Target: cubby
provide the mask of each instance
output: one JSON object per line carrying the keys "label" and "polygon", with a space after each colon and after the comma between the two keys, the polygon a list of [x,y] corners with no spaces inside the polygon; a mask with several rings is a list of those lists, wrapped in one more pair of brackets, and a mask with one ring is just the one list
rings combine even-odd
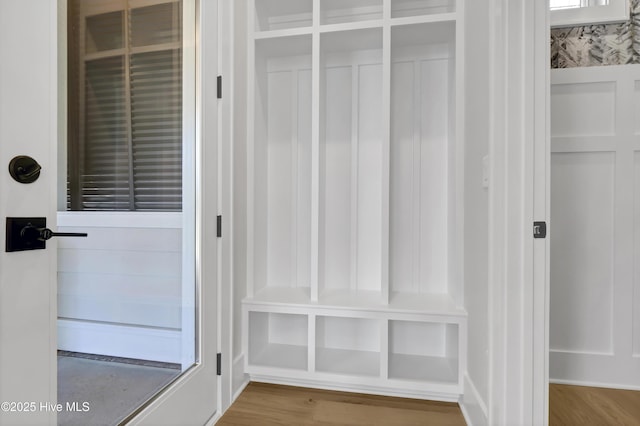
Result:
{"label": "cubby", "polygon": [[429,294],[450,292],[450,286],[455,284],[450,277],[450,271],[457,264],[452,252],[455,242],[456,226],[454,213],[456,209],[456,145],[450,142],[456,140],[455,69],[455,24],[448,22],[409,25],[391,28],[391,124],[390,159],[390,279],[390,291],[392,296],[396,293]]}
{"label": "cubby", "polygon": [[316,372],[323,372],[350,375],[369,376],[379,377],[380,373],[380,353],[381,349],[380,320],[372,319],[324,316],[317,316],[316,321]]}
{"label": "cubby", "polygon": [[320,24],[332,24],[372,20],[382,19],[382,0],[320,0]]}
{"label": "cubby", "polygon": [[279,30],[311,26],[312,24],[312,18],[313,0],[257,0],[254,7],[255,15],[255,31],[262,31]]}
{"label": "cubby", "polygon": [[248,358],[251,365],[294,370],[306,370],[308,359],[308,318],[303,315],[263,312],[248,312],[249,330],[249,349]]}
{"label": "cubby", "polygon": [[389,378],[404,380],[456,384],[459,379],[459,333],[457,324],[391,320],[389,324]]}
{"label": "cubby", "polygon": [[249,38],[247,192],[248,222],[247,296],[243,301],[246,371],[255,380],[322,386],[338,382],[343,389],[362,390],[456,401],[461,393],[466,356],[466,316],[461,276],[463,173],[461,62],[461,0],[329,0],[295,1],[254,0],[249,10],[251,22],[255,22]]}
{"label": "cubby", "polygon": [[335,290],[346,292],[363,291],[381,292],[381,271],[379,266],[382,258],[381,214],[382,204],[382,147],[383,143],[382,120],[383,115],[382,98],[382,31],[378,28],[322,34],[320,59],[321,65],[320,131],[319,154],[320,173],[319,196],[319,293]]}
{"label": "cubby", "polygon": [[256,291],[277,288],[295,289],[300,294],[308,298],[310,279],[311,197],[311,36],[294,36],[275,39],[257,40],[255,48],[255,99],[251,104],[255,105],[254,150],[255,187],[254,208],[259,214],[255,214],[254,267],[253,275]]}

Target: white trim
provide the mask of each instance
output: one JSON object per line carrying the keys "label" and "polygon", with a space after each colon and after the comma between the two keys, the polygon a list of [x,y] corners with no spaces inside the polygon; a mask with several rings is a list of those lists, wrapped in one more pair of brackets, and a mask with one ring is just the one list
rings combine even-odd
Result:
{"label": "white trim", "polygon": [[[196,207],[195,211],[196,233],[195,267],[196,283],[196,301],[195,312],[197,320],[196,334],[198,361],[169,387],[160,392],[129,424],[135,425],[182,424],[206,424],[219,413],[219,379],[216,373],[216,355],[218,348],[218,291],[219,283],[217,277],[218,242],[213,237],[216,233],[216,221],[212,220],[218,212],[217,200],[218,178],[216,167],[210,167],[217,164],[218,148],[218,107],[215,93],[216,79],[209,77],[218,75],[218,0],[196,0],[182,5],[195,8],[196,24],[196,34],[190,39],[196,51],[196,118],[195,122],[196,142],[196,163],[195,167],[196,185]],[[183,16],[188,16],[185,8]],[[189,15],[194,12],[189,8]]]}
{"label": "white trim", "polygon": [[130,212],[76,211],[67,211],[63,212],[57,212],[57,227],[107,228],[159,228],[182,229],[182,218],[183,214],[180,212]]}
{"label": "white trim", "polygon": [[223,414],[220,410],[217,410],[213,416],[205,423],[205,426],[212,426],[216,424],[221,418]]}
{"label": "white trim", "polygon": [[200,160],[198,149],[199,141],[198,136],[197,116],[198,112],[196,103],[198,86],[195,76],[197,75],[197,27],[196,18],[197,14],[195,1],[183,2],[182,19],[183,26],[182,71],[182,210],[181,218],[182,238],[182,279],[181,283],[182,295],[181,299],[182,315],[182,358],[181,362],[183,371],[197,361],[198,355],[196,349],[197,330],[199,326],[196,322],[198,306],[203,302],[198,300],[195,289],[198,277],[196,251],[201,236],[197,234],[198,230],[198,218],[201,213],[201,207],[198,203],[199,171],[196,165]]}
{"label": "white trim", "polygon": [[218,302],[217,306],[218,322],[218,353],[221,353],[221,373],[219,382],[217,408],[222,414],[231,405],[233,388],[233,364],[232,360],[233,342],[233,234],[233,143],[233,103],[234,99],[233,88],[233,38],[235,22],[235,2],[220,2],[218,17],[218,49],[220,61],[218,75],[222,76],[222,99],[217,99],[218,107],[218,161],[217,165],[218,179],[218,212],[222,217],[221,238],[217,238],[218,248]]}
{"label": "white trim", "polygon": [[577,8],[559,9],[550,11],[550,21],[551,27],[562,27],[583,25],[590,24],[597,24],[621,22],[626,21],[630,19],[629,6],[628,0],[609,0],[609,4],[602,6],[588,6]]}
{"label": "white trim", "polygon": [[489,379],[488,424],[547,424],[548,329],[548,239],[533,241],[532,220],[548,220],[548,72],[549,28],[547,23],[548,3],[525,0],[494,0],[491,4],[490,56],[492,81],[490,104],[491,118],[490,139],[489,242]]}
{"label": "white trim", "polygon": [[236,400],[240,395],[249,383],[249,376],[244,373],[244,367],[245,363],[244,359],[245,355],[242,353],[234,359],[233,363],[233,367],[232,392],[232,402]]}
{"label": "white trim", "polygon": [[610,352],[590,351],[571,350],[555,349],[551,348],[549,351],[550,354],[573,354],[593,356],[616,356],[615,352],[611,351]]}
{"label": "white trim", "polygon": [[466,422],[470,426],[481,426],[488,425],[488,410],[485,402],[478,391],[470,377],[465,372],[464,377],[464,393],[460,402],[460,407]]}
{"label": "white trim", "polygon": [[[533,26],[533,48],[534,52],[533,77],[534,84],[532,96],[534,121],[533,130],[534,136],[532,152],[533,160],[533,220],[538,221],[545,220],[548,225],[547,233],[551,233],[552,227],[550,220],[550,160],[551,156],[550,129],[550,39],[548,1],[535,2]],[[530,349],[532,368],[532,415],[534,424],[548,425],[549,413],[549,306],[550,284],[550,238],[534,240],[532,251],[533,258],[531,267],[532,281],[532,345]]]}
{"label": "white trim", "polygon": [[640,385],[617,384],[597,382],[586,381],[572,380],[567,380],[549,378],[549,384],[559,384],[577,386],[591,387],[613,389],[629,390],[636,391],[640,391]]}
{"label": "white trim", "polygon": [[151,328],[126,325],[108,324],[66,319],[58,319],[58,349],[75,352],[130,358],[179,364],[181,360],[180,352],[181,338],[180,330]]}
{"label": "white trim", "polygon": [[334,381],[311,380],[299,379],[290,377],[262,375],[250,375],[250,381],[299,387],[303,387],[343,392],[359,393],[406,398],[419,399],[446,402],[459,402],[459,398],[458,394],[410,389],[393,388],[380,386],[362,385],[340,384]]}

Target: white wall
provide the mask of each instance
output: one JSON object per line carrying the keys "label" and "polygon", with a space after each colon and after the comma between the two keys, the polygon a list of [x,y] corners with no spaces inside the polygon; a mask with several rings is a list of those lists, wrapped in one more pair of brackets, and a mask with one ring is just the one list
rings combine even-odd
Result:
{"label": "white wall", "polygon": [[179,213],[79,212],[60,212],[58,216],[58,232],[88,232],[88,238],[58,238],[58,348],[63,350],[177,363],[181,363],[182,267],[182,220]]}
{"label": "white wall", "polygon": [[551,76],[551,219],[553,230],[551,241],[550,349],[550,380],[556,382],[640,389],[640,265],[638,261],[640,241],[640,65],[614,66],[553,70]]}
{"label": "white wall", "polygon": [[465,200],[465,228],[464,251],[465,307],[468,313],[468,353],[463,404],[468,420],[473,420],[475,424],[486,423],[487,414],[486,405],[489,395],[488,320],[488,189],[482,186],[483,166],[483,158],[489,153],[489,112],[490,81],[488,53],[489,39],[489,9],[487,1],[467,1],[465,5],[466,9],[465,46],[465,62],[467,66],[465,76]]}

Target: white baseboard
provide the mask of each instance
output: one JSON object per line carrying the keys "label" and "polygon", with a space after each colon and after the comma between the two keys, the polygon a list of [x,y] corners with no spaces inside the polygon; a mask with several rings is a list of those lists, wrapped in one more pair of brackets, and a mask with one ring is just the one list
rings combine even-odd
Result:
{"label": "white baseboard", "polygon": [[467,425],[472,426],[484,426],[488,425],[488,412],[486,404],[482,398],[470,377],[465,372],[464,377],[464,393],[460,402],[460,406]]}
{"label": "white baseboard", "polygon": [[321,389],[336,391],[358,393],[364,393],[376,395],[429,400],[447,402],[459,402],[459,396],[448,393],[443,393],[430,391],[402,390],[395,388],[390,388],[367,385],[354,385],[323,381],[321,380],[311,380],[288,378],[278,376],[258,375],[251,374],[249,381],[302,387]]}
{"label": "white baseboard", "polygon": [[221,418],[222,416],[222,412],[221,414],[219,410],[205,423],[205,426],[212,426],[216,424]]}
{"label": "white baseboard", "polygon": [[578,386],[593,387],[602,388],[617,389],[637,391],[640,391],[640,385],[631,385],[617,384],[597,382],[586,381],[572,380],[556,379],[550,378],[549,381],[550,384],[558,384]]}
{"label": "white baseboard", "polygon": [[249,383],[249,376],[244,373],[244,354],[242,353],[236,357],[233,362],[232,373],[232,399],[231,404],[235,401]]}
{"label": "white baseboard", "polygon": [[112,324],[108,324],[66,319],[58,319],[58,349],[69,351],[146,360],[181,364],[181,334],[179,330],[167,329],[160,329]]}

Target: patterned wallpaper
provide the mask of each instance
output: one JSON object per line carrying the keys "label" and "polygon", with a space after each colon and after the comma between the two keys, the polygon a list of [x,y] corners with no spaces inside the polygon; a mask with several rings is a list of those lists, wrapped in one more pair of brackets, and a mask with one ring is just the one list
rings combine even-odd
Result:
{"label": "patterned wallpaper", "polygon": [[630,20],[624,23],[592,25],[562,28],[555,28],[551,30],[551,68],[562,68],[607,65],[634,64],[640,63],[640,0],[631,0]]}

